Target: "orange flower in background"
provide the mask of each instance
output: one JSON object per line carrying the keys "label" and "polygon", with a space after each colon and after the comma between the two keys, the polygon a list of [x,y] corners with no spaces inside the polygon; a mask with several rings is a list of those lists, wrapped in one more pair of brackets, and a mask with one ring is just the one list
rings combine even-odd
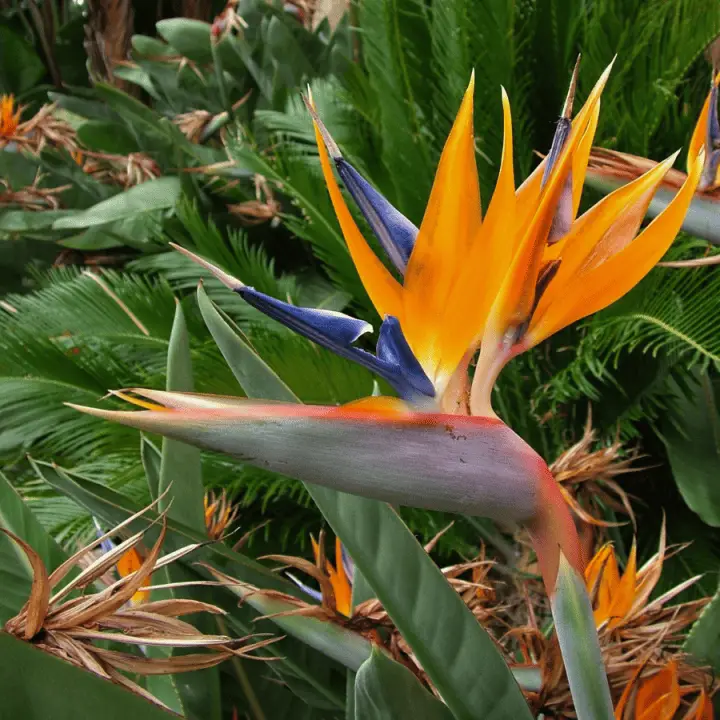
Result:
{"label": "orange flower in background", "polygon": [[594,594],[594,617],[598,627],[607,622],[609,628],[617,627],[628,614],[638,598],[641,600],[652,591],[652,587],[645,587],[646,592],[640,593],[641,588],[638,584],[636,565],[636,548],[634,543],[625,570],[621,578],[614,549],[611,544],[606,544],[597,552],[588,565],[585,572],[586,583],[590,592]]}
{"label": "orange flower in background", "polygon": [[[329,560],[325,559],[325,569],[334,593],[336,608],[338,612],[347,617],[352,616],[352,587],[351,582],[348,576],[343,558],[343,549],[340,539],[336,537],[335,544],[335,564],[334,568]],[[322,559],[321,548],[315,539],[311,535],[311,540],[316,563],[322,571],[321,563]]]}
{"label": "orange flower in background", "polygon": [[16,110],[14,96],[12,95],[4,95],[0,96],[0,137],[5,138],[9,138],[13,136],[18,128],[22,110],[18,106]]}
{"label": "orange flower in background", "polygon": [[[132,548],[121,557],[116,564],[116,568],[120,577],[125,577],[138,570],[143,565],[143,560],[136,549]],[[130,598],[130,604],[135,606],[143,604],[149,601],[150,595],[150,591],[144,589],[140,589]],[[148,588],[151,584],[151,575],[145,581],[142,588]]]}
{"label": "orange flower in background", "polygon": [[[673,720],[680,709],[683,696],[696,692],[696,687],[680,685],[679,667],[676,660],[672,659],[655,673],[639,680],[643,667],[639,669],[628,684],[616,707],[615,714],[616,720]],[[694,702],[683,716],[681,720],[714,720],[714,712],[710,695],[703,688]]]}

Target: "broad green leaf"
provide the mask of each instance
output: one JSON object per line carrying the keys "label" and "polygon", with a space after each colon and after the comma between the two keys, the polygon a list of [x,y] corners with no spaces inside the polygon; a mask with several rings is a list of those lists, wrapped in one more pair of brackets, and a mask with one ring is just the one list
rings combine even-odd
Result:
{"label": "broad green leaf", "polygon": [[180,195],[181,187],[180,180],[175,177],[164,177],[142,183],[101,202],[86,210],[56,220],[53,224],[53,229],[78,229],[100,225],[155,211],[162,210],[174,207]]}
{"label": "broad green leaf", "polygon": [[174,54],[174,48],[170,48],[167,44],[156,38],[137,34],[132,36],[131,43],[133,51],[145,55],[153,57],[172,56]]}
{"label": "broad green leaf", "polygon": [[167,712],[141,697],[92,673],[59,659],[5,633],[0,631],[0,687],[4,688],[0,696],[0,719],[13,720],[21,718],[51,720],[77,720],[81,718],[101,718],[107,720],[166,720],[177,716]]}
{"label": "broad green leaf", "polygon": [[578,720],[612,720],[614,716],[612,701],[590,601],[584,581],[561,554],[555,593],[551,598],[551,609]]}
{"label": "broad green leaf", "polygon": [[161,462],[162,454],[147,437],[142,436],[141,441],[141,458],[151,496],[154,500],[157,498],[160,481]]}
{"label": "broad green leaf", "polygon": [[691,655],[698,663],[711,665],[715,674],[720,673],[720,587],[712,600],[704,609],[697,621],[693,625],[683,646],[683,650]]}
{"label": "broad green leaf", "polygon": [[[355,563],[376,594],[457,719],[475,720],[479,714],[487,720],[531,718],[530,711],[517,684],[491,639],[393,509],[387,504],[308,484],[308,490],[335,532],[343,541]],[[278,388],[281,381],[268,367],[260,376],[246,376],[245,391],[249,397],[280,399],[269,394],[273,384]],[[238,366],[235,374],[245,372]]]}
{"label": "broad green leaf", "polygon": [[78,138],[83,145],[90,150],[107,153],[125,155],[140,150],[137,140],[122,124],[116,122],[93,120],[81,124],[77,131]]}
{"label": "broad green leaf", "polygon": [[516,682],[492,640],[394,510],[385,504],[307,484],[308,490],[333,529],[341,538],[359,568],[456,718],[471,720],[481,716],[486,720],[531,718],[530,712]]}
{"label": "broad green leaf", "polygon": [[[27,542],[39,555],[50,572],[67,558],[62,550],[40,524],[4,475],[0,472],[0,527],[10,531]],[[0,533],[0,612],[0,626],[19,611],[28,598],[33,575],[25,553],[6,535]]]}
{"label": "broad green leaf", "polygon": [[446,705],[425,688],[410,670],[374,648],[372,654],[358,671],[355,684],[355,709],[358,718],[365,720],[396,720],[400,718],[411,718],[415,720],[453,720],[453,715]]}
{"label": "broad green leaf", "polygon": [[[0,213],[0,232],[31,232],[50,228],[56,220],[72,216],[74,212],[66,210],[50,210],[41,212],[20,210],[10,210]],[[42,237],[47,240],[52,242],[55,238],[49,233],[44,233]]]}
{"label": "broad green leaf", "polygon": [[668,422],[663,429],[663,436],[674,478],[686,503],[706,523],[715,527],[720,526],[720,414],[714,389],[707,372],[695,369],[694,373],[698,382],[692,386],[692,392],[689,397],[680,391],[677,403],[677,415],[681,420],[681,429]]}
{"label": "broad green leaf", "polygon": [[246,390],[246,386],[260,392],[262,397],[288,401],[297,401],[296,397],[283,381],[274,373],[252,348],[239,329],[227,318],[222,315],[208,297],[204,287],[200,285],[197,292],[198,303],[203,319],[235,377],[243,390],[250,395],[251,390]]}
{"label": "broad green leaf", "polygon": [[0,27],[0,94],[21,94],[34,86],[45,76],[45,68],[43,62],[30,44],[20,35],[14,32],[7,25],[3,24]]}
{"label": "broad green leaf", "polygon": [[[167,509],[169,517],[202,535],[206,534],[203,500],[204,493],[203,488],[200,450],[194,447],[165,437],[163,441],[158,491],[161,495],[168,491],[159,505],[160,510]],[[177,690],[187,717],[199,720],[219,720],[221,711],[219,672],[217,668],[210,668],[199,672],[179,674],[173,677],[173,685]],[[178,300],[169,342],[167,361],[167,389],[192,391],[194,386],[188,330],[181,304]],[[168,583],[191,581],[195,575],[180,563],[167,568],[164,572]],[[206,601],[201,589],[173,590],[169,593],[178,597],[182,594]],[[215,629],[208,618],[198,618],[196,624],[204,633],[212,633]],[[171,654],[184,654],[175,649]]]}
{"label": "broad green leaf", "polygon": [[205,65],[212,62],[211,41],[210,35],[211,27],[207,22],[185,18],[172,18],[158,21],[156,28],[160,36],[181,54],[194,62]]}
{"label": "broad green leaf", "polygon": [[[198,449],[189,445],[166,438],[163,442],[159,487],[160,495],[170,488],[159,509],[169,508],[169,516],[199,533],[205,533],[203,502],[204,495],[201,472],[201,457]],[[181,304],[177,302],[175,315],[168,348],[167,375],[167,390],[193,391],[193,377],[187,326]]]}

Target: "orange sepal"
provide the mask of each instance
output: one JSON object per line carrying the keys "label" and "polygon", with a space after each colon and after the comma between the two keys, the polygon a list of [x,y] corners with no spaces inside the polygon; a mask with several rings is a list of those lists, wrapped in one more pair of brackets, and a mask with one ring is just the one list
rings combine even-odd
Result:
{"label": "orange sepal", "polygon": [[[575,273],[563,286],[556,277],[549,289],[550,296],[543,299],[537,310],[537,319],[533,323],[528,334],[528,345],[534,345],[573,322],[605,308],[627,293],[644,277],[663,256],[679,231],[702,174],[705,153],[701,149],[685,182],[668,206],[631,242],[621,250],[584,273]],[[551,300],[560,296],[562,300],[550,305]],[[543,304],[548,309],[543,313]]]}
{"label": "orange sepal", "polygon": [[643,681],[638,688],[635,701],[635,717],[639,720],[672,720],[680,704],[680,691],[678,682],[677,665],[674,659],[657,673]]}
{"label": "orange sepal", "polygon": [[[141,556],[135,548],[132,548],[121,556],[116,564],[116,568],[120,577],[125,577],[130,574],[139,570],[143,563]],[[137,605],[142,604],[148,601],[150,596],[150,592],[146,590],[141,590],[136,591],[130,600],[131,605]],[[149,576],[142,587],[149,587],[151,584],[151,580]]]}
{"label": "orange sepal", "polygon": [[404,298],[403,329],[407,341],[430,379],[434,381],[440,357],[439,338],[442,332],[445,308],[461,270],[465,266],[471,245],[476,240],[481,224],[481,205],[475,155],[473,124],[474,75],[467,89],[460,108],[442,153],[427,206],[407,268],[404,284]]}
{"label": "orange sepal", "polygon": [[450,378],[465,354],[473,350],[482,335],[488,313],[514,254],[516,237],[514,221],[516,209],[514,178],[512,121],[509,100],[503,87],[502,98],[504,125],[504,138],[501,164],[496,185],[485,218],[457,279],[444,312],[441,330],[439,374],[445,382]]}

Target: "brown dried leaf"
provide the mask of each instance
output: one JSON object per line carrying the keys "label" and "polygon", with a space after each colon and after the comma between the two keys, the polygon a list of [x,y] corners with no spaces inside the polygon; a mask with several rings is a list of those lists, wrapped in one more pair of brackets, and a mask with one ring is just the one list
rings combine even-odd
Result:
{"label": "brown dried leaf", "polygon": [[29,561],[33,575],[31,590],[28,600],[22,611],[24,615],[24,621],[23,636],[25,640],[31,640],[41,629],[48,611],[50,596],[50,584],[47,571],[41,557],[32,547],[19,537],[5,528],[0,528],[0,532],[4,533],[23,550]]}

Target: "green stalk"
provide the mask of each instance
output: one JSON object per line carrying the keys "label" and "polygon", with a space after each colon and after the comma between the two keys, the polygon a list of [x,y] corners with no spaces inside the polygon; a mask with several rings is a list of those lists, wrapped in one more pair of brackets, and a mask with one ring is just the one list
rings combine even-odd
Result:
{"label": "green stalk", "polygon": [[591,604],[584,581],[561,554],[559,569],[555,591],[551,597],[551,606],[555,627],[578,720],[613,720],[614,716],[611,696],[594,620]]}

